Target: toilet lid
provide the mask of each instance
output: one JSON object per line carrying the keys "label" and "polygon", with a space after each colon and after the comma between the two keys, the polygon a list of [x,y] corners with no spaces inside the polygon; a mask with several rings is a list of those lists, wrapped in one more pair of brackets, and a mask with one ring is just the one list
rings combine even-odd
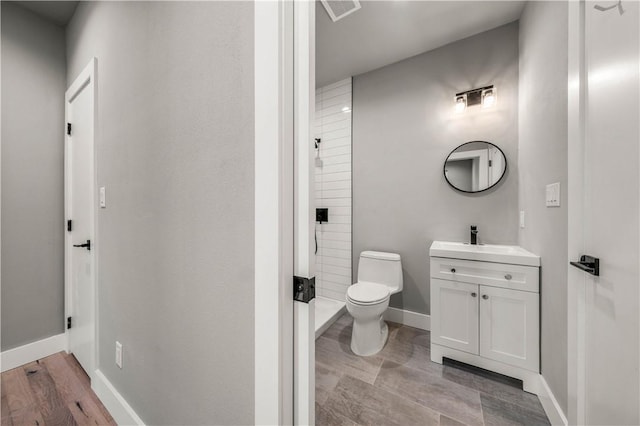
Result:
{"label": "toilet lid", "polygon": [[389,288],[384,285],[366,282],[359,282],[350,286],[347,291],[347,296],[352,302],[363,304],[370,304],[384,300],[390,295]]}

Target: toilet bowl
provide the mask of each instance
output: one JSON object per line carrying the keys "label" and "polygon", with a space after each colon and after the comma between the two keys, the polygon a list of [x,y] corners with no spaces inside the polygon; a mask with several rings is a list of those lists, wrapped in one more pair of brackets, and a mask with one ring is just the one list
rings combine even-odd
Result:
{"label": "toilet bowl", "polygon": [[358,282],[348,288],[346,298],[346,306],[348,311],[354,319],[352,331],[351,348],[355,354],[363,356],[374,355],[383,349],[388,337],[388,327],[383,319],[383,315],[388,307],[391,294],[400,292],[403,286],[402,271],[400,255],[392,253],[365,251],[360,254],[358,273]]}

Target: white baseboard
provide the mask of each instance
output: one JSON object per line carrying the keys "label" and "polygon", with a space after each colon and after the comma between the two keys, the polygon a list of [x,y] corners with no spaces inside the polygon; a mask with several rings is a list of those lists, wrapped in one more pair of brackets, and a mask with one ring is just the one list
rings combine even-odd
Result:
{"label": "white baseboard", "polygon": [[0,370],[3,372],[29,363],[56,353],[67,349],[67,342],[66,333],[53,336],[28,344],[15,348],[0,353]]}
{"label": "white baseboard", "polygon": [[543,376],[540,374],[541,390],[542,391],[537,394],[551,424],[555,426],[559,425],[568,426],[568,421],[563,411]]}
{"label": "white baseboard", "polygon": [[133,409],[100,370],[96,370],[92,381],[91,386],[95,393],[118,425],[140,425],[144,426],[144,422],[140,418]]}
{"label": "white baseboard", "polygon": [[384,315],[385,320],[398,323],[420,329],[430,331],[430,316],[428,315],[405,310],[389,307],[386,311]]}

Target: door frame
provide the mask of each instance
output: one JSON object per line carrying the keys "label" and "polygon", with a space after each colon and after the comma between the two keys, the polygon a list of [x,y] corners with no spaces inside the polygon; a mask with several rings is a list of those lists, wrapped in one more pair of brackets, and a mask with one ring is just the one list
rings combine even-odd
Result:
{"label": "door frame", "polygon": [[255,145],[254,149],[255,173],[255,213],[254,270],[255,296],[254,375],[255,383],[254,424],[293,424],[293,294],[293,174],[293,2],[279,1],[254,3],[254,83]]}
{"label": "door frame", "polygon": [[[586,94],[585,31],[585,2],[581,0],[573,0],[568,3],[568,186],[568,258],[572,259],[579,253],[584,253],[583,223],[584,193],[583,189],[584,175],[585,108]],[[566,414],[569,424],[584,424],[586,419],[585,402],[585,317],[586,278],[583,272],[569,266],[567,281],[567,325],[568,329],[567,354],[568,405]]]}
{"label": "door frame", "polygon": [[[93,56],[89,62],[74,80],[65,93],[65,123],[70,123],[70,103],[83,89],[89,90],[92,96],[91,112],[92,124],[90,131],[90,141],[93,161],[90,167],[92,178],[92,189],[90,197],[92,206],[91,213],[92,217],[90,227],[92,236],[93,268],[91,276],[94,298],[93,310],[94,318],[94,333],[91,364],[86,372],[92,381],[98,368],[97,362],[98,314],[97,274],[98,260],[97,215],[96,196],[97,180],[97,156],[95,147],[97,115],[97,86],[96,82],[97,68],[97,59]],[[73,247],[72,233],[66,231],[66,222],[70,217],[72,195],[70,191],[71,178],[69,169],[71,153],[69,147],[71,140],[66,131],[65,124],[64,167],[64,198],[65,220],[65,246],[64,250],[65,262],[64,266],[65,310],[64,323],[66,352],[69,353],[70,347],[70,332],[66,325],[67,318],[73,314],[72,298],[73,288],[71,277],[71,255]]]}
{"label": "door frame", "polygon": [[315,424],[315,368],[314,303],[293,302],[293,275],[312,278],[315,261],[312,245],[313,213],[313,152],[311,148],[312,117],[315,104],[315,71],[313,66],[315,59],[315,3],[293,1],[254,2],[255,166],[255,368],[254,375],[255,383],[254,424]]}
{"label": "door frame", "polygon": [[[294,16],[294,42],[293,61],[294,107],[293,111],[294,127],[294,276],[311,279],[315,277],[315,164],[314,153],[315,79],[315,2],[300,1],[293,2]],[[315,420],[315,298],[306,302],[294,301],[294,328],[293,332],[294,352],[293,424],[314,425]]]}

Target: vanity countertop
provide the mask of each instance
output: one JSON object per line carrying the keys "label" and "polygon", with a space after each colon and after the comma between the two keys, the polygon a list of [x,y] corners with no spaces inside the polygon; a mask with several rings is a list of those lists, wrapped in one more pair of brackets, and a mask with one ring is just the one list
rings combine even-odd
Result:
{"label": "vanity countertop", "polygon": [[509,264],[540,267],[540,257],[518,246],[510,245],[472,245],[468,243],[441,241],[434,241],[431,246],[429,252],[430,256],[437,257],[460,259],[491,262]]}

